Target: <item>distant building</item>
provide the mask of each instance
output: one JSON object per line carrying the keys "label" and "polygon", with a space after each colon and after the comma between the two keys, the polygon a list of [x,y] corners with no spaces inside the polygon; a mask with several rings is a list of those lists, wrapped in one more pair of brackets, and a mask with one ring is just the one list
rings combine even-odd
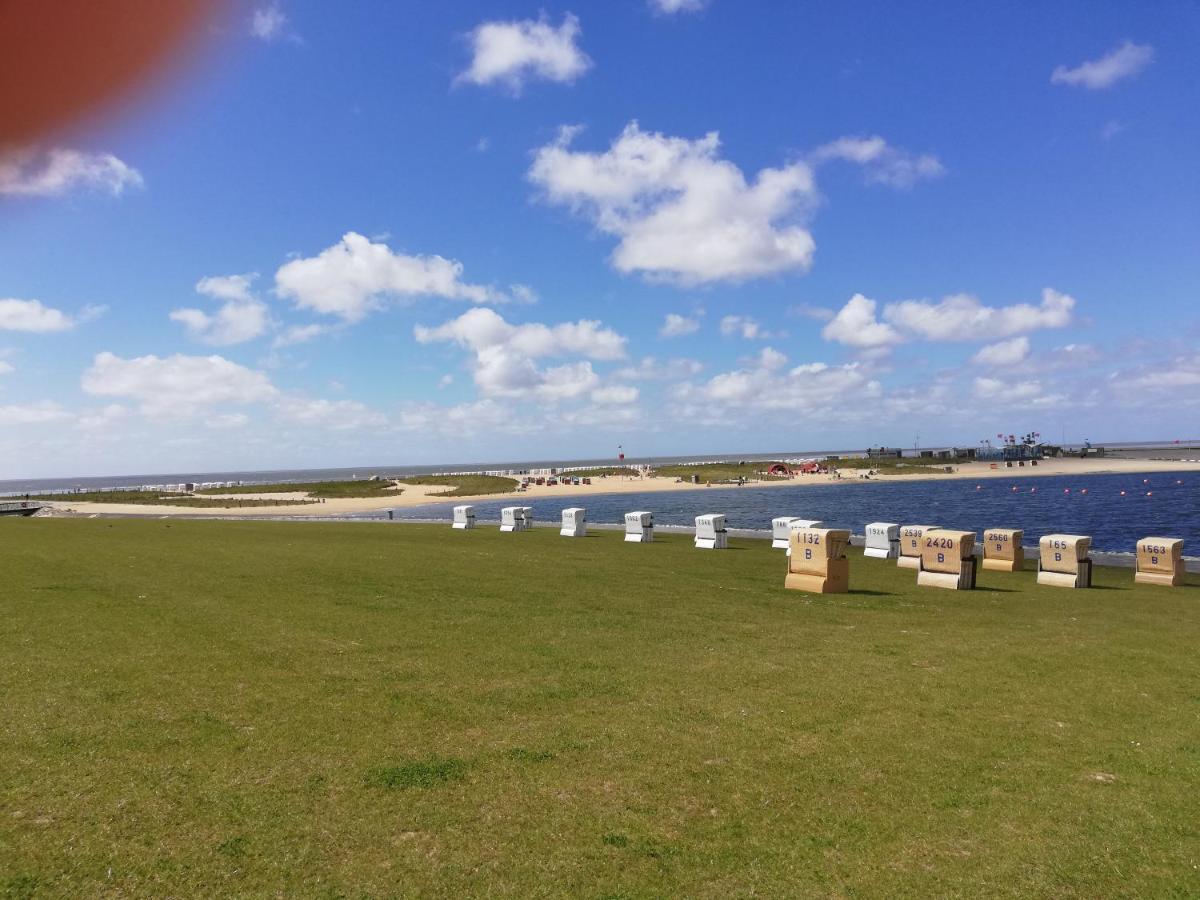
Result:
{"label": "distant building", "polygon": [[894,459],[900,459],[903,451],[899,448],[878,447],[880,448],[868,448],[866,452],[869,459],[883,459],[887,458]]}
{"label": "distant building", "polygon": [[1006,444],[999,447],[984,447],[977,449],[976,458],[983,461],[1022,461],[1043,459],[1045,455],[1042,445],[1018,444]]}

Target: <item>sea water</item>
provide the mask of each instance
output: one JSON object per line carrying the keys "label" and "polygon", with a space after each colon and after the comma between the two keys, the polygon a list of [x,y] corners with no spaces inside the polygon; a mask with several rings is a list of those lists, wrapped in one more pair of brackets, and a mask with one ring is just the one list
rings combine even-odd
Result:
{"label": "sea water", "polygon": [[[533,495],[508,495],[499,500],[471,501],[479,520],[499,520],[500,507],[517,504],[533,507],[536,522],[558,522],[564,506],[585,505],[592,523],[621,523],[625,511],[652,510],[656,524],[693,526],[695,517],[707,513],[725,513],[728,527],[768,531],[772,518],[785,515],[822,520],[828,525],[862,533],[867,522],[884,521],[905,524],[932,524],[979,533],[991,527],[1024,529],[1026,544],[1034,544],[1045,533],[1089,534],[1097,551],[1132,552],[1137,539],[1148,536],[1182,537],[1187,555],[1200,555],[1200,473],[1176,473],[990,478],[979,482],[963,479],[898,482],[857,481],[829,484],[761,487],[714,487],[675,491],[538,498]],[[450,519],[453,502],[393,509],[398,519]]]}

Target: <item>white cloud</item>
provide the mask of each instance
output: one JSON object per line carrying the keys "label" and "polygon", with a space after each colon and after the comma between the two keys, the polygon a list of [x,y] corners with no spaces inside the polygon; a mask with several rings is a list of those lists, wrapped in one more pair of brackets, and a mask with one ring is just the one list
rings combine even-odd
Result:
{"label": "white cloud", "polygon": [[253,37],[270,42],[287,36],[288,18],[277,2],[255,8],[250,19],[250,33]]}
{"label": "white cloud", "polygon": [[1030,353],[1030,340],[1025,336],[1018,337],[988,345],[980,349],[972,358],[972,362],[981,365],[998,367],[1015,365],[1027,359]]}
{"label": "white cloud", "polygon": [[0,299],[0,330],[4,330],[43,333],[69,330],[77,324],[77,319],[57,309],[44,306],[39,300]]}
{"label": "white cloud", "polygon": [[91,153],[65,148],[55,148],[45,152],[28,148],[0,152],[0,195],[23,196],[58,196],[75,189],[88,189],[120,196],[127,188],[143,186],[144,182],[139,172],[112,154],[104,153]]}
{"label": "white cloud", "polygon": [[1190,405],[1200,402],[1200,361],[1200,355],[1178,357],[1169,361],[1163,361],[1128,371],[1114,372],[1111,378],[1112,386],[1117,395],[1128,401],[1143,405],[1148,395],[1155,396],[1166,391],[1171,392],[1172,402]]}
{"label": "white cloud", "polygon": [[669,15],[681,12],[695,12],[707,5],[708,0],[649,0],[651,8],[656,12]]}
{"label": "white cloud", "polygon": [[235,429],[244,427],[250,423],[250,417],[244,413],[225,413],[215,415],[206,419],[204,423],[206,427],[213,429]]}
{"label": "white cloud", "polygon": [[100,408],[83,412],[76,419],[75,424],[77,428],[89,431],[102,431],[125,421],[132,415],[132,411],[120,404],[110,404]]}
{"label": "white cloud", "polygon": [[576,397],[598,386],[599,379],[588,360],[539,370],[535,362],[537,358],[576,355],[592,360],[614,360],[624,358],[626,338],[592,320],[548,326],[540,323],[512,325],[491,309],[476,308],[435,328],[416,326],[414,334],[418,343],[453,342],[474,352],[474,379],[481,392],[488,396],[532,396],[551,401]]}
{"label": "white cloud", "polygon": [[639,396],[639,390],[633,386],[611,385],[593,390],[590,397],[594,403],[602,405],[627,405],[636,402]]}
{"label": "white cloud", "polygon": [[383,243],[374,242],[358,233],[349,232],[336,244],[311,257],[291,260],[279,268],[275,275],[276,289],[280,296],[292,299],[296,306],[339,317],[348,322],[359,321],[369,313],[382,308],[385,299],[409,299],[421,296],[432,296],[478,303],[499,301],[507,298],[492,288],[461,281],[462,263],[439,256],[412,256],[394,252]]}
{"label": "white cloud", "polygon": [[920,181],[935,178],[944,173],[944,167],[936,156],[928,154],[913,154],[891,146],[878,135],[869,137],[844,137],[819,147],[811,156],[814,165],[831,160],[841,160],[863,166],[868,182],[883,184],[899,188],[910,187]]}
{"label": "white cloud", "polygon": [[623,367],[612,374],[614,378],[625,380],[674,380],[693,377],[703,371],[705,365],[698,360],[687,358],[674,358],[661,362],[652,356],[645,356],[634,366]]}
{"label": "white cloud", "polygon": [[224,302],[214,315],[195,308],[184,308],[171,311],[169,318],[184,325],[192,337],[202,342],[218,346],[237,344],[256,338],[265,333],[270,323],[269,307],[251,293],[250,286],[258,274],[251,274],[202,278],[195,286],[197,292]]}
{"label": "white cloud", "polygon": [[272,348],[277,349],[298,344],[306,343],[332,330],[329,326],[318,324],[291,325],[273,339]]}
{"label": "white cloud", "polygon": [[683,336],[695,333],[700,329],[700,322],[696,319],[673,313],[668,313],[665,317],[663,326],[659,329],[659,336],[666,338]]}
{"label": "white cloud", "polygon": [[1044,288],[1041,305],[1020,304],[1004,307],[986,307],[974,296],[966,294],[951,295],[938,302],[910,300],[889,304],[884,309],[883,317],[903,332],[932,341],[988,341],[1038,329],[1063,327],[1071,322],[1072,311],[1076,302],[1074,298],[1050,288]]}
{"label": "white cloud", "polygon": [[567,13],[559,27],[553,27],[546,19],[505,22],[499,21],[481,23],[470,35],[473,54],[471,65],[456,78],[456,82],[464,82],[480,85],[502,84],[518,94],[526,82],[535,78],[562,83],[571,83],[590,68],[592,62],[576,44],[581,32],[578,17]]}
{"label": "white cloud", "polygon": [[822,330],[822,335],[825,339],[858,348],[873,348],[886,347],[900,342],[904,339],[891,325],[877,321],[875,313],[877,302],[859,293],[852,296]]}
{"label": "white cloud", "polygon": [[877,400],[882,394],[882,386],[858,363],[834,366],[819,362],[799,365],[786,372],[780,372],[782,354],[764,356],[752,367],[719,374],[699,386],[686,383],[676,386],[675,396],[683,416],[704,415],[716,422],[726,417],[737,418],[756,411],[779,410],[842,419],[865,414],[864,402]]}
{"label": "white cloud", "polygon": [[749,184],[738,166],[718,157],[719,137],[715,131],[695,141],[643,131],[632,121],[604,153],[577,152],[569,149],[577,128],[562,128],[556,141],[538,150],[528,176],[549,202],[568,206],[589,216],[600,230],[620,239],[610,261],[619,271],[687,284],[746,280],[810,266],[815,246],[811,233],[799,225],[786,223],[807,211],[816,198],[811,168],[803,162],[761,171]]}
{"label": "white cloud", "polygon": [[189,356],[177,354],[169,357],[147,356],[125,359],[110,352],[100,352],[82,376],[81,387],[90,395],[126,398],[139,402],[143,413],[150,416],[170,417],[191,415],[198,409],[218,404],[246,404],[273,400],[279,393],[264,373],[246,368],[220,356]]}
{"label": "white cloud", "polygon": [[460,439],[465,436],[497,431],[514,432],[527,432],[539,427],[507,405],[490,398],[451,406],[441,406],[429,403],[412,403],[403,408],[399,417],[399,424],[403,429],[423,433],[441,433]]}
{"label": "white cloud", "polygon": [[736,335],[747,340],[768,339],[778,336],[763,328],[759,322],[751,317],[738,315],[726,315],[720,320],[719,327],[720,333],[725,336],[732,336]]}
{"label": "white cloud", "polygon": [[1055,68],[1050,79],[1052,83],[1096,89],[1106,88],[1125,78],[1133,77],[1149,65],[1154,60],[1154,47],[1147,45],[1140,45],[1127,41],[1099,59],[1085,62],[1072,68],[1061,65]]}
{"label": "white cloud", "polygon": [[1061,393],[1046,394],[1044,385],[1036,379],[1021,380],[976,377],[973,383],[974,394],[976,398],[987,401],[990,407],[1015,406],[1041,408],[1061,406],[1067,402],[1067,396]]}
{"label": "white cloud", "polygon": [[476,307],[434,329],[417,325],[415,335],[420,344],[451,340],[476,350],[503,345],[530,357],[558,356],[577,354],[598,360],[614,360],[624,358],[626,338],[602,326],[598,320],[586,320],[549,326],[541,323],[511,325],[492,309]]}
{"label": "white cloud", "polygon": [[70,414],[59,405],[48,400],[32,404],[0,406],[0,421],[10,425],[29,424],[42,424],[71,418]]}
{"label": "white cloud", "polygon": [[368,428],[381,428],[388,424],[386,416],[357,401],[316,399],[293,395],[280,395],[274,405],[276,415],[281,420],[311,428],[339,431],[345,431]]}
{"label": "white cloud", "polygon": [[775,371],[781,369],[786,365],[787,359],[786,355],[770,347],[765,347],[761,350],[757,359],[757,363],[759,367],[767,371]]}
{"label": "white cloud", "polygon": [[15,367],[10,363],[0,358],[0,375],[5,375],[10,374],[15,371]]}

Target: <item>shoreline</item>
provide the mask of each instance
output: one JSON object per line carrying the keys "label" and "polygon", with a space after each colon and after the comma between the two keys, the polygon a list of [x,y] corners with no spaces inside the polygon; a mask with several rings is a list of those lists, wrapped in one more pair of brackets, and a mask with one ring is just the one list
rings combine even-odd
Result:
{"label": "shoreline", "polygon": [[[951,472],[872,475],[868,480],[859,476],[859,470],[845,470],[841,478],[830,475],[801,475],[777,480],[749,482],[743,486],[724,484],[695,484],[665,477],[624,477],[592,478],[592,485],[531,486],[527,491],[455,497],[444,496],[450,488],[432,485],[405,485],[401,480],[402,491],[393,497],[337,498],[301,506],[225,507],[201,508],[169,505],[86,503],[64,500],[42,501],[56,515],[185,516],[193,518],[334,517],[443,503],[463,504],[510,500],[515,505],[530,500],[558,498],[585,498],[589,496],[724,489],[796,487],[823,485],[954,480],[986,480],[1060,476],[1079,477],[1119,474],[1153,474],[1200,472],[1200,463],[1187,463],[1176,460],[1060,458],[1041,461],[1037,467],[991,468],[991,463],[975,462],[954,466]],[[279,498],[298,498],[300,494],[280,492]],[[249,494],[245,497],[267,498],[275,495]],[[239,497],[235,490],[228,497]]]}

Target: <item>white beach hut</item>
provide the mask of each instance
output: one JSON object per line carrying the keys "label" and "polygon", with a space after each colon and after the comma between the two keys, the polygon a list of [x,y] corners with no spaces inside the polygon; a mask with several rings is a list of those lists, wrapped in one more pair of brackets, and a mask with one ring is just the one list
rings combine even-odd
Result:
{"label": "white beach hut", "polygon": [[873,522],[865,525],[865,542],[864,555],[868,557],[888,559],[898,557],[900,552],[900,527],[898,523]]}
{"label": "white beach hut", "polygon": [[515,532],[523,530],[523,525],[524,515],[522,507],[505,507],[501,509],[501,521],[500,530],[503,532]]}
{"label": "white beach hut", "polygon": [[560,531],[560,536],[573,537],[586,537],[586,508],[575,507],[562,510],[562,523]]}
{"label": "white beach hut", "polygon": [[727,541],[726,518],[724,514],[704,514],[695,518],[695,531],[694,546],[699,549],[727,549]]}
{"label": "white beach hut", "polygon": [[624,541],[629,542],[653,542],[653,513],[648,511],[627,512],[624,517],[625,525],[625,534]]}
{"label": "white beach hut", "polygon": [[476,522],[475,508],[470,505],[460,505],[453,508],[453,523],[452,527],[455,529],[474,529]]}

